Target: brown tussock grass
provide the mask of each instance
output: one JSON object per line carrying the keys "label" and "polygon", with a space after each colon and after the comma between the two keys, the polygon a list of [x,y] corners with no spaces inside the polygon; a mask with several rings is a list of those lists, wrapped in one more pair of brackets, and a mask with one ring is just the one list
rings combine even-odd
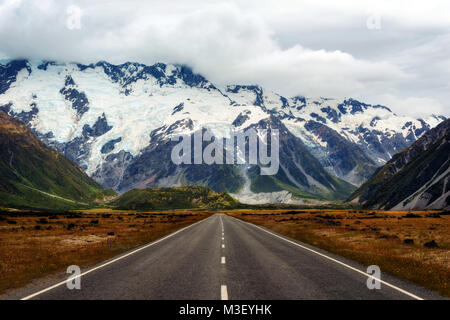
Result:
{"label": "brown tussock grass", "polygon": [[26,212],[16,211],[0,213],[0,295],[10,289],[22,287],[35,279],[58,272],[64,271],[69,265],[78,265],[84,267],[90,266],[143,244],[153,241],[177,230],[210,216],[211,212],[196,212],[179,210],[167,212],[141,212],[98,209],[77,212],[74,218],[64,214],[46,214],[29,216]]}
{"label": "brown tussock grass", "polygon": [[[353,260],[365,265],[379,265],[382,271],[438,292],[445,296],[450,296],[450,215],[440,215],[440,217],[429,217],[434,213],[439,214],[439,211],[419,211],[411,212],[400,211],[324,210],[292,210],[297,213],[286,213],[287,210],[239,210],[227,213],[237,218],[269,228],[276,232]],[[432,240],[436,241],[438,248],[428,248],[423,245]],[[408,218],[404,217],[410,212],[420,217]],[[404,239],[413,239],[414,244],[405,244]]]}

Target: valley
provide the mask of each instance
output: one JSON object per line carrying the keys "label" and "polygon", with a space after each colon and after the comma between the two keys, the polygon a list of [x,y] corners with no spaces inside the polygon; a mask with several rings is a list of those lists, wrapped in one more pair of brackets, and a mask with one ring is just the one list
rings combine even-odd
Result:
{"label": "valley", "polygon": [[[108,312],[129,317],[130,310],[121,306],[123,300],[140,300],[144,315],[166,319],[243,317],[289,319],[311,313],[350,316],[349,301],[394,300],[450,300],[450,0],[410,1],[407,7],[395,1],[184,1],[162,1],[0,0],[0,306],[6,310],[5,300],[53,300],[110,301],[112,308],[90,303],[103,319]],[[46,303],[30,302],[22,309],[13,301],[11,315],[39,307],[33,314],[51,314]],[[412,304],[398,305],[403,319],[417,313]],[[388,309],[364,308],[372,314]],[[428,313],[437,311],[419,303]],[[70,313],[87,310],[81,307]]]}
{"label": "valley", "polygon": [[[19,298],[22,292],[30,292],[64,277],[64,272],[68,265],[76,264],[86,270],[100,262],[133,250],[182,228],[209,217],[226,215],[258,225],[316,248],[360,263],[364,266],[378,264],[384,275],[394,276],[423,286],[446,296],[450,296],[450,262],[448,253],[450,249],[450,216],[448,212],[436,211],[423,212],[321,209],[263,209],[143,211],[98,209],[64,212],[35,212],[12,210],[0,212],[0,286],[1,298],[14,297]],[[225,238],[231,232],[225,224]],[[250,236],[252,232],[248,230],[239,234]],[[193,237],[193,246],[200,240]],[[235,239],[237,248],[242,245]],[[194,295],[200,292],[186,291]],[[230,260],[231,264],[239,262]],[[17,289],[26,285],[25,289]],[[155,278],[150,274],[149,279]],[[191,259],[189,255],[184,258]]]}
{"label": "valley", "polygon": [[[228,299],[229,294],[234,299],[416,299],[450,297],[450,274],[449,155],[450,121],[439,115],[421,119],[395,115],[388,107],[367,104],[356,100],[296,97],[286,98],[257,86],[229,85],[221,89],[185,66],[160,64],[150,66],[134,63],[115,65],[104,62],[89,65],[17,60],[0,66],[0,96],[0,290],[1,298],[88,299]],[[68,265],[79,265],[89,281],[87,289],[77,292],[65,291],[65,271]],[[241,145],[215,143],[217,139],[227,142],[227,133],[251,130],[254,138],[271,134],[271,140],[261,139],[250,153],[251,136]],[[380,266],[387,286],[381,291],[368,291],[364,279],[369,265]],[[219,162],[207,163],[197,158],[195,149],[214,147],[214,156]],[[186,138],[182,162],[173,161],[172,151],[180,149],[174,136]],[[274,174],[265,175],[269,148],[271,161],[276,163]],[[224,155],[236,152],[239,162],[222,162]],[[114,276],[112,292],[110,275],[95,271],[104,268]],[[198,283],[202,290],[192,290],[192,283]]]}

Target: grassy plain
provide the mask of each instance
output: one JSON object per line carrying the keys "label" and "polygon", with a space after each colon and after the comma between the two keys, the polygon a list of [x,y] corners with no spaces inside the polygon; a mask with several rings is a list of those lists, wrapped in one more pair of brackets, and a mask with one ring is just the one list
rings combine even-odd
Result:
{"label": "grassy plain", "polygon": [[140,245],[153,241],[177,230],[211,215],[211,212],[203,211],[194,212],[181,210],[164,212],[145,212],[125,211],[106,209],[91,209],[93,210],[66,212],[33,212],[13,210],[0,212],[0,294],[7,290],[24,286],[34,279],[65,270],[70,265],[89,266],[109,258]]}
{"label": "grassy plain", "polygon": [[438,292],[446,296],[450,296],[450,213],[437,211],[416,211],[412,212],[400,211],[345,210],[310,209],[306,210],[235,210],[227,214],[248,222],[266,227],[276,232],[361,263],[366,266],[373,265],[379,265],[382,271]]}
{"label": "grassy plain", "polygon": [[[279,233],[359,262],[365,265],[379,265],[382,271],[434,290],[446,296],[450,296],[450,216],[449,212],[429,211],[422,212],[318,209],[239,209],[220,211],[234,217],[269,228]],[[93,209],[67,212],[35,212],[12,210],[0,212],[0,294],[10,289],[21,287],[37,278],[63,271],[71,264],[87,267],[143,244],[153,241],[192,223],[199,221],[218,211],[184,210],[155,211],[147,212],[105,209]],[[424,245],[434,240],[431,245]]]}

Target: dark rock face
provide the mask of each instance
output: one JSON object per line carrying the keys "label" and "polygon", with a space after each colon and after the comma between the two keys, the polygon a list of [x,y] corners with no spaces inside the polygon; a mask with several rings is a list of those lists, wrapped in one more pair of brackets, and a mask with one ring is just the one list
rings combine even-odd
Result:
{"label": "dark rock face", "polygon": [[89,158],[91,151],[91,146],[92,142],[89,139],[99,137],[113,128],[107,124],[107,120],[104,114],[100,117],[99,117],[92,127],[88,125],[84,125],[82,135],[73,139],[68,142],[64,143],[60,143],[50,140],[52,136],[51,132],[49,136],[40,136],[41,139],[47,144],[55,148],[56,149],[69,159],[76,162],[85,170],[87,169],[87,161]]}
{"label": "dark rock face", "polygon": [[254,93],[255,94],[255,98],[254,105],[261,106],[259,107],[264,107],[264,103],[263,94],[262,88],[260,86],[250,85],[237,85],[233,86],[228,86],[226,90],[228,92],[234,93],[238,93],[241,90],[246,90]]}
{"label": "dark rock face", "polygon": [[12,116],[21,121],[25,124],[29,126],[31,121],[32,121],[34,116],[40,111],[37,107],[36,103],[32,102],[30,106],[33,108],[29,111],[22,111],[19,113],[17,113],[11,110],[11,104],[8,104],[0,106],[0,110],[11,116]]}
{"label": "dark rock face", "polygon": [[184,83],[192,87],[201,87],[208,84],[208,81],[202,76],[198,74],[194,74],[191,68],[190,68],[186,66],[181,66],[177,72],[174,76],[182,79]]}
{"label": "dark rock face", "polygon": [[349,113],[353,115],[359,112],[363,112],[369,105],[358,101],[353,99],[347,99],[341,104],[337,106],[339,110],[342,114],[346,114]]}
{"label": "dark rock face", "polygon": [[293,98],[293,101],[296,106],[297,105],[296,109],[299,110],[300,110],[306,106],[306,98],[302,96],[297,96]]}
{"label": "dark rock face", "polygon": [[[207,186],[216,191],[226,191],[233,192],[243,185],[244,180],[235,166],[231,165],[182,164],[178,165],[174,164],[171,159],[171,154],[173,147],[179,143],[168,139],[167,135],[181,129],[188,129],[192,130],[193,124],[190,119],[186,119],[177,122],[168,127],[162,127],[153,131],[150,136],[150,145],[143,150],[128,166],[125,170],[121,181],[117,188],[120,193],[134,188],[157,187],[180,184],[182,180],[184,184],[193,185],[200,185]],[[190,140],[193,141],[193,133]]]}
{"label": "dark rock face", "polygon": [[124,173],[126,168],[133,162],[133,158],[131,154],[122,150],[117,153],[113,153],[108,155],[105,162],[98,167],[96,171],[93,173],[92,178],[93,178],[106,188],[111,189],[117,189],[122,180],[122,177]]}
{"label": "dark rock face", "polygon": [[[367,128],[360,126],[357,130],[357,134],[361,134],[362,138],[360,141],[360,147],[367,155],[373,159],[381,159],[385,161],[388,161],[392,155],[402,150],[407,147],[416,140],[414,136],[409,136],[405,138],[399,133],[389,136],[387,136],[381,132],[376,130],[370,130]],[[376,163],[379,165],[380,163]]]}
{"label": "dark rock face", "polygon": [[247,110],[242,112],[237,116],[237,117],[232,123],[233,126],[238,127],[242,125],[249,119],[250,119],[249,114],[251,113]]}
{"label": "dark rock face", "polygon": [[90,145],[86,143],[86,139],[83,137],[77,137],[67,143],[63,144],[57,149],[64,154],[67,158],[80,164],[81,167],[85,170],[87,170],[87,165],[85,161],[88,157],[90,151],[89,149]]}
{"label": "dark rock face", "polygon": [[[280,183],[289,185],[300,191],[318,195],[327,198],[338,198],[355,188],[348,183],[334,178],[325,170],[317,159],[309,152],[307,148],[301,140],[292,134],[278,118],[272,116],[249,127],[257,130],[262,129],[268,130],[268,135],[274,129],[278,129],[279,133],[279,161],[281,165],[277,174],[272,177],[258,177],[259,171],[254,168],[252,176],[254,180],[252,185],[256,192],[260,186],[257,184],[266,184],[267,191],[278,191],[282,188],[279,187]],[[268,148],[272,148],[270,139],[268,142]]]}
{"label": "dark rock face", "polygon": [[48,66],[55,65],[56,65],[56,63],[52,61],[45,61],[37,67],[38,69],[46,71],[48,67]]}
{"label": "dark rock face", "polygon": [[129,62],[119,65],[113,65],[104,61],[101,61],[96,64],[97,67],[102,67],[106,75],[114,82],[120,83],[124,88],[140,79],[147,79],[149,75],[153,76],[159,81],[165,77],[165,72],[166,65],[162,64],[159,64],[151,66],[147,66],[142,64]]}
{"label": "dark rock face", "polygon": [[67,76],[65,82],[65,86],[59,91],[71,105],[71,107],[77,111],[78,119],[80,119],[83,115],[83,114],[89,110],[89,102],[84,92],[78,91],[77,87],[74,81],[71,76]]}
{"label": "dark rock face", "polygon": [[[123,177],[117,189],[120,193],[135,188],[139,188],[163,186],[175,184],[183,179],[186,184],[199,184],[207,186],[216,191],[225,191],[234,192],[241,188],[245,181],[238,164],[209,165],[203,164],[187,164],[175,165],[171,159],[171,151],[178,142],[167,138],[170,133],[175,132],[179,129],[192,128],[192,122],[184,120],[176,123],[167,128],[163,127],[153,131],[150,136],[150,145],[141,152],[128,166],[123,173]],[[284,183],[300,191],[315,192],[318,184],[322,185],[324,189],[334,190],[332,197],[340,197],[351,189],[351,185],[334,179],[309,152],[300,139],[292,135],[277,118],[272,117],[248,128],[259,129],[267,129],[270,135],[271,129],[278,129],[280,133],[280,160],[282,167],[274,177],[268,178],[273,182],[268,182],[272,191],[277,190],[277,183]],[[260,179],[258,166],[252,166],[250,175],[255,184],[259,183],[254,179]],[[204,141],[203,148],[210,144]],[[271,143],[269,139],[267,147],[271,148]],[[311,183],[309,177],[313,178],[315,182]],[[193,133],[190,139],[193,143]],[[282,190],[279,186],[278,190]]]}
{"label": "dark rock face", "polygon": [[81,71],[90,68],[101,67],[109,78],[114,82],[118,83],[122,86],[124,95],[128,95],[132,93],[131,85],[140,79],[148,79],[151,77],[155,78],[158,82],[160,86],[166,85],[174,85],[178,79],[182,80],[187,86],[203,88],[208,90],[217,89],[202,76],[193,72],[192,69],[184,65],[179,65],[169,74],[167,74],[167,65],[162,63],[157,63],[150,66],[138,63],[127,62],[120,65],[114,65],[104,61],[101,61],[95,64],[86,65],[78,64],[78,67]]}
{"label": "dark rock face", "polygon": [[326,123],[326,119],[320,116],[316,113],[311,113],[310,116],[316,119],[316,120],[325,124]]}
{"label": "dark rock face", "polygon": [[179,104],[173,108],[173,112],[172,115],[173,115],[178,112],[182,111],[184,108],[184,103],[181,103]]}
{"label": "dark rock face", "polygon": [[101,151],[102,154],[106,154],[110,152],[114,149],[115,144],[122,141],[122,139],[120,136],[119,138],[108,141],[107,143],[102,146]]}
{"label": "dark rock face", "polygon": [[29,65],[27,60],[15,60],[10,62],[5,65],[0,65],[0,94],[2,94],[9,89],[11,84],[15,82],[18,74],[21,70],[26,69],[30,75],[32,71]]}
{"label": "dark rock face", "polygon": [[[313,133],[318,137],[327,142],[326,147],[323,147],[324,150],[312,151],[312,154],[316,156],[325,168],[329,168],[333,170],[333,173],[339,177],[344,178],[353,170],[357,170],[358,174],[351,182],[357,184],[364,182],[358,177],[361,176],[366,179],[372,175],[376,169],[376,164],[355,144],[345,139],[335,131],[320,123],[312,121],[308,121],[305,125],[305,129],[306,129]],[[326,158],[319,156],[322,154],[327,154]]]}
{"label": "dark rock face", "polygon": [[107,122],[105,114],[103,113],[101,117],[100,116],[91,128],[88,124],[83,127],[83,135],[85,138],[92,137],[98,137],[104,134],[113,128],[111,127],[113,126],[109,126]]}
{"label": "dark rock face", "polygon": [[[342,114],[338,114],[337,111],[328,106],[329,107],[323,108],[321,108],[321,111],[327,113],[327,118],[332,121],[332,122],[337,123],[340,121],[341,115]],[[325,121],[321,121],[324,122],[325,124]]]}

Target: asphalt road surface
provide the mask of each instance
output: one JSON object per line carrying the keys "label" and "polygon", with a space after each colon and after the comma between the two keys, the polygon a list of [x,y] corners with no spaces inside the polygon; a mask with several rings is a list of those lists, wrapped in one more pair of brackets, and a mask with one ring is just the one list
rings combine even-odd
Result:
{"label": "asphalt road surface", "polygon": [[299,299],[430,299],[441,298],[438,294],[381,273],[381,289],[368,289],[366,268],[351,261],[297,241],[279,235],[267,229],[221,214],[216,214],[208,218],[178,231],[166,237],[101,263],[91,269],[83,270],[80,276],[81,288],[69,290],[64,281],[28,293],[23,299],[206,299],[242,299],[246,300]]}

